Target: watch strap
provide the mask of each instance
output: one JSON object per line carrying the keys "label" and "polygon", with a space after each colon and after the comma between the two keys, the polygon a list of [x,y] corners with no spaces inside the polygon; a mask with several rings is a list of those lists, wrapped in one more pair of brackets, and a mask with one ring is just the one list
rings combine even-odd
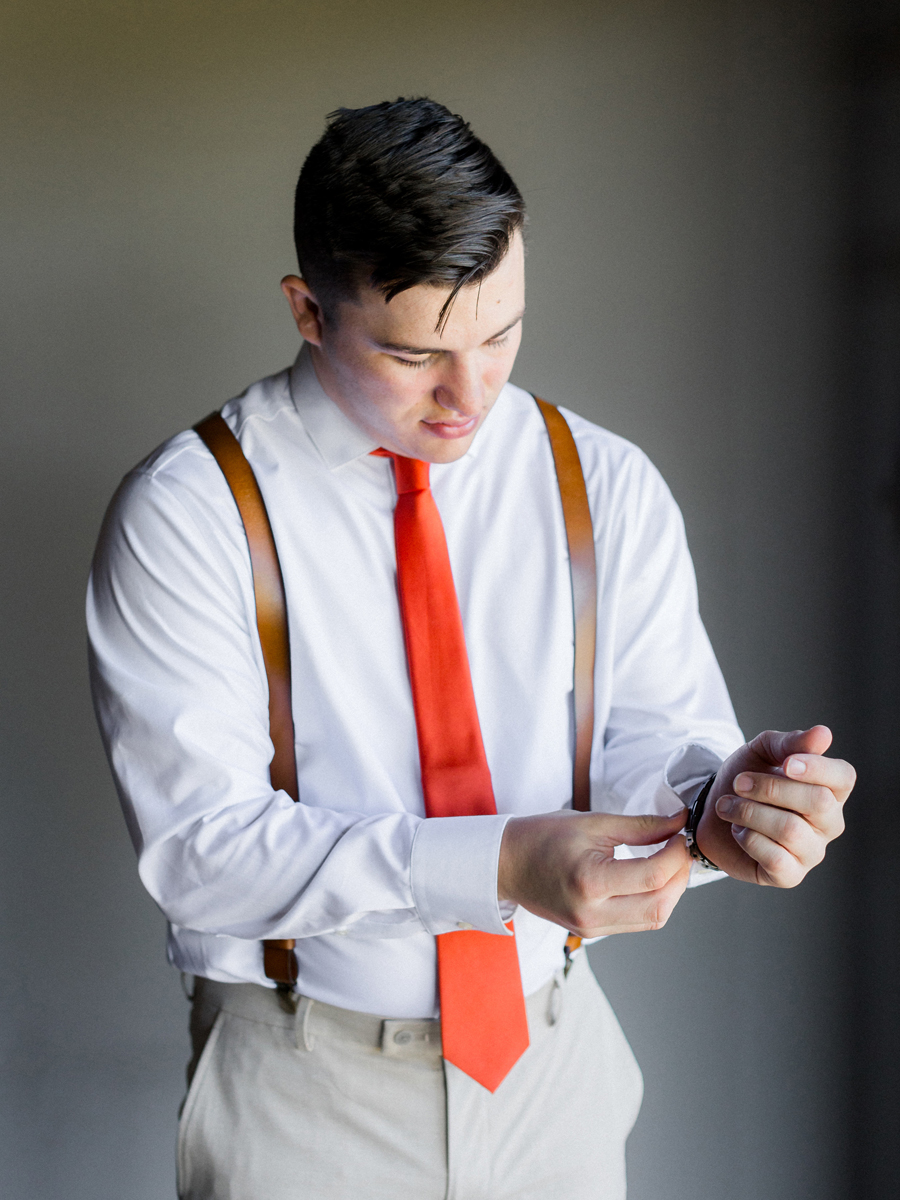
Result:
{"label": "watch strap", "polygon": [[704,855],[700,849],[696,839],[697,829],[704,812],[708,796],[717,777],[715,772],[705,783],[689,808],[685,831],[685,840],[690,856],[707,869],[718,871],[722,869]]}

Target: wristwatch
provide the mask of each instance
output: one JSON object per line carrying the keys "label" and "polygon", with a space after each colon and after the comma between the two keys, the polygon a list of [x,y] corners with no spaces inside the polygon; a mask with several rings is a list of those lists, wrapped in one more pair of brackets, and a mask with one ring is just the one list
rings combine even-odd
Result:
{"label": "wristwatch", "polygon": [[708,796],[717,776],[713,774],[705,783],[689,808],[688,816],[684,832],[685,840],[690,856],[704,867],[708,869],[717,871],[721,869],[703,854],[696,841],[696,831],[704,812]]}

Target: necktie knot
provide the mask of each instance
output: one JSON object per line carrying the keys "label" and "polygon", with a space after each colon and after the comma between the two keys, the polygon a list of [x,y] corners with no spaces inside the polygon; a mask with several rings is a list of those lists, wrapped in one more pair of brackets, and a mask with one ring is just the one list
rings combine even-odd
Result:
{"label": "necktie knot", "polygon": [[394,464],[395,480],[398,495],[413,492],[420,492],[429,490],[430,486],[430,463],[406,457],[380,448],[371,452],[378,456],[391,458]]}

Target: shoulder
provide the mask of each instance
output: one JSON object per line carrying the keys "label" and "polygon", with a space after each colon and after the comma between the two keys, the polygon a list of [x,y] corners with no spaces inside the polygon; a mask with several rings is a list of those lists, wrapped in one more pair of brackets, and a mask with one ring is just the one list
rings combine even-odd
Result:
{"label": "shoulder", "polygon": [[[166,498],[193,512],[211,512],[221,507],[230,513],[234,508],[230,492],[220,469],[207,448],[193,429],[187,429],[169,438],[134,467],[124,478],[113,503],[121,510],[134,511],[136,506],[158,507]],[[282,371],[250,385],[241,395],[228,401],[220,411],[247,453],[246,441],[253,441],[255,430],[268,427],[285,417],[296,416],[290,397],[287,371]]]}
{"label": "shoulder", "polygon": [[[574,437],[592,506],[600,513],[627,512],[635,516],[648,509],[678,511],[670,492],[659,471],[641,448],[623,437],[587,419],[560,403],[557,407],[565,419]],[[529,428],[532,441],[547,442],[543,419],[533,396],[517,386],[508,385],[503,394],[508,424],[511,416],[521,429]],[[551,403],[556,403],[557,397],[543,397]]]}
{"label": "shoulder", "polygon": [[[100,552],[128,543],[133,550],[150,554],[164,542],[186,541],[196,549],[204,544],[242,553],[244,546],[243,530],[234,500],[219,466],[193,428],[170,437],[125,475],[109,506],[98,546]],[[267,428],[286,415],[295,414],[287,383],[288,372],[284,371],[255,383],[223,407],[222,414],[244,447],[258,427]]]}
{"label": "shoulder", "polygon": [[[132,469],[130,476],[156,481],[161,484],[177,481],[188,485],[197,475],[202,481],[215,476],[211,468],[218,469],[211,455],[192,428],[175,435],[163,443]],[[240,395],[228,401],[220,410],[231,429],[242,443],[253,428],[269,426],[285,415],[295,415],[288,386],[288,372],[285,370],[254,383]]]}

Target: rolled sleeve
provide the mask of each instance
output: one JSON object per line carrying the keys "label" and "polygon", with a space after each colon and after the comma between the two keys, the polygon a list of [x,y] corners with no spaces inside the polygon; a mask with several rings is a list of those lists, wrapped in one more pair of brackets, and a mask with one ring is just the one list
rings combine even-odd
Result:
{"label": "rolled sleeve", "polygon": [[434,935],[459,929],[473,928],[495,934],[508,935],[497,894],[497,878],[501,841],[509,814],[431,818],[421,821],[414,840],[411,855],[411,886],[415,904],[421,920],[427,930]]}
{"label": "rolled sleeve", "polygon": [[664,780],[666,785],[680,802],[687,807],[692,803],[698,791],[711,775],[718,772],[724,760],[721,756],[707,746],[697,743],[689,743],[677,749],[669,756],[664,769]]}

